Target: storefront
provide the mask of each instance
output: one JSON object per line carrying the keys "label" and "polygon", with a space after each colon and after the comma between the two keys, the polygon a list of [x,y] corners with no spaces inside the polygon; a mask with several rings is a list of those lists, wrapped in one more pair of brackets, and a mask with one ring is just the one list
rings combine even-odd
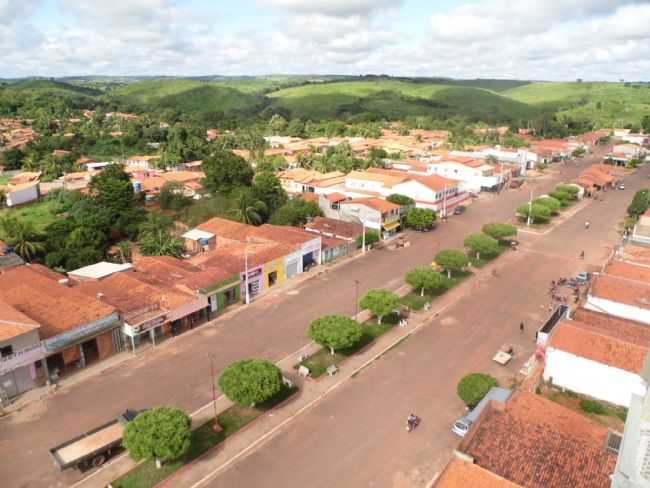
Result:
{"label": "storefront", "polygon": [[400,228],[400,219],[390,222],[386,222],[382,224],[382,239],[386,239],[394,235],[399,232]]}
{"label": "storefront", "polygon": [[254,268],[249,269],[247,273],[242,273],[241,280],[241,296],[245,303],[252,301],[255,297],[261,293],[263,289],[264,275],[262,265]]}
{"label": "storefront", "polygon": [[36,343],[19,350],[13,349],[11,354],[0,356],[0,396],[10,398],[30,390],[36,386],[35,380],[37,379],[36,363],[40,362],[45,357],[45,350],[39,342]]}
{"label": "storefront", "polygon": [[282,258],[273,260],[263,266],[264,278],[264,283],[265,287],[270,288],[279,283],[283,282],[285,280],[284,263],[284,259]]}
{"label": "storefront", "polygon": [[161,341],[164,335],[163,325],[167,323],[169,318],[167,311],[163,311],[156,309],[148,312],[135,314],[126,314],[124,318],[124,323],[122,327],[122,331],[129,341],[131,345],[132,352],[135,352],[136,348],[140,347],[145,344],[150,344],[154,346]]}

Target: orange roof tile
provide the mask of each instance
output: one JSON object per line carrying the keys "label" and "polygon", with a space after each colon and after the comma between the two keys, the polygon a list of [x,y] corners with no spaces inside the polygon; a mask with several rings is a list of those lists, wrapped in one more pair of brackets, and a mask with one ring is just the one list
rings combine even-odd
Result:
{"label": "orange roof tile", "polygon": [[401,206],[387,201],[380,198],[372,197],[368,197],[364,198],[358,198],[346,200],[340,203],[342,205],[352,204],[363,205],[367,206],[381,213],[385,213],[389,212],[393,210],[397,210],[401,208]]}
{"label": "orange roof tile", "polygon": [[649,283],[650,283],[650,266],[617,260],[613,260],[606,267],[604,273],[608,275]]}
{"label": "orange roof tile", "polygon": [[650,309],[650,285],[647,283],[617,276],[607,275],[600,275],[595,278],[591,289],[591,293],[594,297],[603,298],[614,302],[621,303],[644,309]]}
{"label": "orange roof tile", "polygon": [[518,488],[521,486],[511,482],[475,464],[457,458],[453,458],[431,488]]}
{"label": "orange roof tile", "polygon": [[497,408],[494,401],[486,409],[459,446],[459,450],[473,457],[476,464],[502,477],[527,488],[610,488],[609,476],[613,471],[617,456],[604,451],[603,447],[608,429],[584,416],[538,395],[522,390],[513,395],[504,408]]}
{"label": "orange roof tile", "polygon": [[0,341],[6,341],[39,328],[40,326],[37,322],[10,305],[1,300],[0,301]]}

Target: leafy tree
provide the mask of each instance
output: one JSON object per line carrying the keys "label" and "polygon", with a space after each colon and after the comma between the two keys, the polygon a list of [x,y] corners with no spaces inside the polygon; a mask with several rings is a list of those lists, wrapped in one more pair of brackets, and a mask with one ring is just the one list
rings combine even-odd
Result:
{"label": "leafy tree", "polygon": [[430,209],[420,208],[409,208],[405,214],[404,220],[406,225],[417,230],[423,230],[431,227],[436,219],[436,215],[434,211]]}
{"label": "leafy tree", "polygon": [[557,214],[561,207],[561,202],[555,198],[548,196],[544,196],[546,197],[541,197],[533,200],[533,205],[540,205],[546,207],[550,210],[552,215],[557,215]]}
{"label": "leafy tree", "polygon": [[287,135],[294,137],[303,137],[305,134],[305,124],[300,119],[294,118],[289,123],[286,130]]}
{"label": "leafy tree", "polygon": [[649,208],[650,204],[650,189],[644,189],[636,192],[627,210],[628,214],[632,217],[638,218],[641,215]]}
{"label": "leafy tree", "polygon": [[183,241],[173,235],[168,231],[163,229],[159,229],[151,232],[141,233],[139,240],[140,251],[143,255],[150,256],[171,256],[181,258],[184,248]]}
{"label": "leafy tree", "polygon": [[477,259],[480,259],[481,254],[486,255],[494,255],[498,253],[499,249],[498,241],[495,239],[483,233],[473,234],[465,238],[464,245],[471,250],[475,254]]}
{"label": "leafy tree", "polygon": [[548,193],[550,197],[554,198],[560,202],[561,207],[565,207],[569,206],[571,200],[572,200],[571,196],[568,192],[556,190],[555,190]]}
{"label": "leafy tree", "polygon": [[12,148],[0,153],[0,164],[5,167],[6,170],[13,170],[20,169],[22,165],[22,161],[24,156],[23,152],[17,148]]}
{"label": "leafy tree", "polygon": [[271,134],[276,135],[284,133],[287,127],[287,120],[283,116],[278,114],[274,114],[269,121],[268,125],[269,131],[270,129]]}
{"label": "leafy tree", "polygon": [[650,115],[644,115],[642,119],[641,125],[643,129],[644,133],[648,134],[649,132],[650,134]]}
{"label": "leafy tree", "polygon": [[579,190],[576,186],[570,185],[560,185],[556,186],[555,191],[557,191],[565,193],[569,195],[569,199],[572,200],[577,200],[578,196]]}
{"label": "leafy tree", "polygon": [[307,201],[301,198],[295,198],[290,200],[272,214],[269,223],[276,225],[281,225],[302,226],[307,223],[308,219],[318,216],[322,216],[322,212],[317,203],[311,201]]}
{"label": "leafy tree", "polygon": [[255,225],[259,225],[263,223],[267,214],[267,208],[264,202],[256,198],[254,192],[248,188],[241,188],[235,192],[233,199],[234,208],[231,213],[235,219],[246,224]]}
{"label": "leafy tree", "polygon": [[205,182],[206,188],[211,191],[217,191],[227,193],[238,187],[246,187],[251,185],[254,173],[249,163],[239,156],[229,151],[221,149],[217,149],[209,156],[203,160],[202,168],[206,175]]}
{"label": "leafy tree", "polygon": [[469,261],[468,257],[463,252],[456,250],[443,250],[436,254],[435,259],[436,263],[446,270],[448,279],[450,279],[452,272],[458,272],[463,270],[468,265]]}
{"label": "leafy tree", "polygon": [[384,289],[370,289],[360,301],[360,306],[364,309],[370,310],[377,318],[380,325],[383,317],[393,312],[400,305],[400,298],[394,293]]}
{"label": "leafy tree", "polygon": [[232,363],[224,369],[217,382],[220,388],[228,398],[239,405],[250,406],[264,402],[281,391],[282,385],[282,375],[280,369],[271,362],[260,359],[247,359]]}
{"label": "leafy tree", "polygon": [[309,336],[316,342],[321,345],[330,349],[332,355],[336,349],[347,348],[353,346],[361,339],[363,332],[361,325],[349,317],[337,315],[328,315],[312,321],[309,327]]}
{"label": "leafy tree", "polygon": [[405,280],[413,289],[420,289],[420,296],[424,296],[425,290],[434,291],[441,290],[448,286],[448,282],[444,276],[427,266],[413,268],[406,273]]}
{"label": "leafy tree", "polygon": [[125,426],[122,444],[134,460],[146,459],[151,461],[156,460],[163,462],[176,460],[188,452],[191,446],[191,421],[188,415],[178,409],[171,407],[157,407],[140,413],[130,422]]}
{"label": "leafy tree", "polygon": [[475,407],[488,392],[493,387],[498,386],[497,380],[493,377],[487,374],[479,373],[473,373],[465,376],[460,380],[457,386],[457,393],[464,403],[471,408]]}
{"label": "leafy tree", "polygon": [[192,200],[190,197],[184,195],[183,190],[184,188],[182,183],[175,181],[171,181],[164,184],[160,191],[158,198],[160,204],[160,208],[164,210],[170,209],[171,210],[178,210],[191,204]]}
{"label": "leafy tree", "polygon": [[116,258],[118,259],[118,263],[125,264],[131,261],[132,255],[132,246],[130,242],[126,241],[119,241],[115,246],[117,253]]}
{"label": "leafy tree", "polygon": [[170,217],[156,212],[148,213],[146,219],[140,224],[139,229],[139,235],[157,232],[162,230],[165,231],[170,230],[173,226],[173,219]]}
{"label": "leafy tree", "polygon": [[44,252],[45,247],[42,241],[42,236],[38,234],[32,221],[20,220],[10,215],[0,219],[0,225],[5,241],[14,248],[14,252],[29,262],[40,254]]}
{"label": "leafy tree", "polygon": [[533,203],[532,205],[526,203],[517,208],[516,212],[522,220],[527,220],[530,213],[532,223],[543,223],[548,221],[551,217],[551,212],[550,208],[544,205],[537,204]]}
{"label": "leafy tree", "polygon": [[483,233],[497,240],[501,240],[507,237],[517,236],[517,228],[513,225],[501,223],[490,223],[483,225],[482,230]]}
{"label": "leafy tree", "polygon": [[[365,232],[365,245],[368,246],[380,241],[379,233],[373,229],[367,229],[366,227]],[[363,246],[364,240],[363,235],[359,235],[356,240],[356,246],[358,250]]]}
{"label": "leafy tree", "polygon": [[254,196],[265,204],[267,213],[271,214],[284,205],[288,199],[287,194],[282,187],[278,178],[272,172],[261,172],[256,175],[254,179],[252,188]]}
{"label": "leafy tree", "polygon": [[399,194],[391,194],[385,199],[388,201],[397,205],[408,206],[415,206],[415,201],[411,198],[407,196]]}

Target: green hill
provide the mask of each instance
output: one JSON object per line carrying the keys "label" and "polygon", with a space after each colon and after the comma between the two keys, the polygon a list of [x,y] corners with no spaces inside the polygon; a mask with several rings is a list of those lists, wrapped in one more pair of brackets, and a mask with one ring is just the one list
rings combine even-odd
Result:
{"label": "green hill", "polygon": [[350,81],[330,83],[315,83],[273,92],[268,96],[273,99],[272,107],[287,109],[292,117],[319,119],[368,112],[380,117],[393,119],[413,115],[430,115],[440,117],[451,117],[457,115],[494,122],[514,120],[536,116],[537,109],[525,103],[510,99],[488,90],[451,84],[415,82],[383,79],[370,81]]}
{"label": "green hill", "polygon": [[532,83],[503,92],[504,95],[521,102],[555,111],[560,115],[583,116],[590,118],[596,125],[602,127],[623,126],[627,124],[638,124],[644,115],[650,114],[650,84],[596,83],[572,83]]}
{"label": "green hill", "polygon": [[28,80],[16,82],[11,84],[6,87],[7,90],[21,92],[31,92],[41,94],[46,94],[46,93],[62,95],[83,95],[91,97],[100,95],[101,91],[60,81],[39,79]]}

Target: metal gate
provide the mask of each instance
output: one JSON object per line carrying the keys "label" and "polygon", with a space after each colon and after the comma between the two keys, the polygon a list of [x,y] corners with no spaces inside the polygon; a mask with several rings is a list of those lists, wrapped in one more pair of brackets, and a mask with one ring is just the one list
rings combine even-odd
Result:
{"label": "metal gate", "polygon": [[296,261],[291,263],[287,263],[286,268],[286,276],[287,278],[291,278],[297,275],[298,273],[298,261]]}

